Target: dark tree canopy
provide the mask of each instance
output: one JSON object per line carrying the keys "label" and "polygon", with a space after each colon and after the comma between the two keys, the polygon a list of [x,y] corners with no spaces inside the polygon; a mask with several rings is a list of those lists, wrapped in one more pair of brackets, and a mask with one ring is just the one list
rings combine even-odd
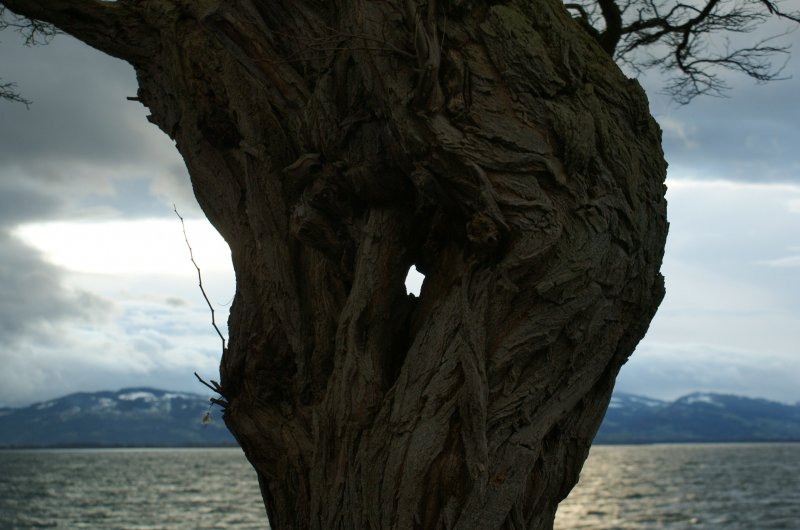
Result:
{"label": "dark tree canopy", "polygon": [[[725,70],[741,72],[760,82],[779,80],[790,49],[781,39],[795,29],[792,24],[800,22],[800,10],[785,9],[781,0],[692,0],[685,2],[674,0],[580,0],[564,2],[582,28],[595,39],[610,56],[636,74],[655,69],[669,77],[663,91],[680,103],[687,103],[699,95],[723,95],[728,87],[720,73]],[[47,44],[58,31],[53,25],[34,19],[17,16],[0,6],[0,31],[10,27],[23,34],[26,45]],[[783,20],[792,23],[784,32],[753,40],[746,36],[754,32],[770,19]],[[0,77],[0,99],[31,104],[15,90],[14,82],[3,82]],[[333,35],[306,42],[309,47],[336,44],[337,38]]]}
{"label": "dark tree canopy", "polygon": [[781,42],[784,33],[754,40],[745,35],[752,33],[770,18],[800,24],[800,10],[784,10],[781,2],[768,0],[691,0],[687,2],[674,0],[581,0],[564,3],[581,25],[614,59],[637,73],[655,68],[672,78],[664,88],[677,102],[686,103],[698,95],[721,95],[728,88],[720,74],[725,69],[741,72],[760,82],[780,79],[784,63],[776,65],[772,61],[789,56],[789,47]]}
{"label": "dark tree canopy", "polygon": [[[134,66],[139,84],[137,99],[151,111],[150,120],[170,136],[185,159],[199,205],[230,246],[237,286],[229,320],[230,338],[221,358],[219,392],[226,423],[257,472],[272,529],[424,528],[483,529],[551,529],[556,507],[574,485],[609,400],[618,371],[644,335],[665,291],[660,269],[667,232],[664,163],[660,133],[639,83],[624,76],[609,56],[634,33],[600,28],[584,31],[559,0],[510,0],[501,3],[473,0],[128,0],[0,0],[21,15],[44,21]],[[426,275],[420,297],[407,296],[403,280],[413,264]],[[593,24],[590,5],[575,10]]]}
{"label": "dark tree canopy", "polygon": [[30,105],[31,101],[26,99],[19,94],[16,90],[16,84],[12,82],[3,82],[2,78],[0,78],[0,100],[5,100],[13,102],[22,103],[26,105]]}
{"label": "dark tree canopy", "polygon": [[[25,17],[20,17],[9,11],[4,7],[0,6],[0,31],[10,28],[19,33],[23,38],[26,45],[30,46],[42,44],[47,44],[59,32],[56,28],[50,24],[38,20]],[[4,81],[0,76],[0,100],[4,100],[23,104],[29,106],[32,102],[18,93],[16,83]]]}

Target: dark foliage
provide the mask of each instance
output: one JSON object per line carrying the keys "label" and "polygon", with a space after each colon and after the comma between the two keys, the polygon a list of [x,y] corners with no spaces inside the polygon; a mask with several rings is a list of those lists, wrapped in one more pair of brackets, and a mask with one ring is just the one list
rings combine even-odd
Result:
{"label": "dark foliage", "polygon": [[[60,32],[53,26],[40,21],[18,16],[8,10],[4,7],[0,5],[0,31],[10,28],[21,34],[23,37],[26,45],[31,46],[49,43],[55,35]],[[4,100],[23,104],[28,106],[32,103],[17,92],[17,87],[16,83],[10,82],[4,82],[0,76],[0,100]]]}
{"label": "dark foliage", "polygon": [[752,39],[751,34],[770,19],[778,19],[792,23],[800,23],[800,11],[784,10],[780,2],[768,0],[713,0],[684,2],[672,0],[581,0],[575,3],[564,3],[582,27],[600,43],[604,50],[618,62],[637,73],[656,68],[670,78],[663,90],[680,103],[687,103],[699,95],[722,96],[728,87],[721,75],[724,70],[741,72],[762,83],[782,79],[782,71],[789,53],[789,46],[780,39],[794,28],[764,38]]}

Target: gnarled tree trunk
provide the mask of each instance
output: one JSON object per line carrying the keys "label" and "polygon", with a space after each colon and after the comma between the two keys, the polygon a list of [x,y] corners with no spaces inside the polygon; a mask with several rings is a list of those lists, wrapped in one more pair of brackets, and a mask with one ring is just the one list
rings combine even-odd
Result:
{"label": "gnarled tree trunk", "polygon": [[[1,0],[16,12],[50,21],[100,49],[132,62],[139,77],[139,99],[152,110],[151,120],[171,136],[186,161],[199,203],[230,246],[238,286],[229,321],[230,341],[221,361],[221,392],[228,403],[224,419],[256,469],[273,529],[551,528],[557,504],[573,487],[606,407],[618,371],[645,332],[664,292],[659,270],[666,236],[663,157],[658,126],[650,117],[645,95],[568,16],[559,0],[509,0],[505,2],[413,0],[204,0],[78,1],[56,0]],[[405,294],[404,279],[411,264],[427,275],[419,298]]]}

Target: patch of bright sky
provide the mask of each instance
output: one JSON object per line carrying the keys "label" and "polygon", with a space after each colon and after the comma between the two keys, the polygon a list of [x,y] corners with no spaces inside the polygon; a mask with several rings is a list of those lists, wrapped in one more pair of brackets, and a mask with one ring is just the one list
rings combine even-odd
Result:
{"label": "patch of bright sky", "polygon": [[[80,222],[63,221],[25,224],[16,228],[12,233],[27,244],[39,250],[48,262],[74,273],[101,275],[184,275],[189,261],[189,255],[178,220],[157,219]],[[232,269],[228,247],[221,237],[206,220],[188,220],[186,224],[187,235],[196,261],[204,273],[226,272]],[[419,296],[424,276],[412,266],[406,278],[407,291]]]}
{"label": "patch of bright sky", "polygon": [[416,296],[419,296],[425,276],[417,270],[415,266],[412,266],[409,270],[405,281],[406,285],[407,292]]}
{"label": "patch of bright sky", "polygon": [[751,395],[787,402],[798,401],[797,386],[800,379],[800,284],[797,280],[797,268],[800,264],[800,212],[795,206],[800,199],[800,186],[788,184],[771,184],[672,178],[668,181],[670,232],[662,271],[666,279],[667,294],[646,336],[622,371],[617,386],[619,390],[664,399],[673,399],[690,392],[705,391]]}
{"label": "patch of bright sky", "polygon": [[[39,250],[49,262],[72,272],[95,274],[156,274],[161,275],[184,274],[190,264],[188,251],[178,218],[172,220],[166,219],[120,220],[88,222],[77,222],[65,221],[23,224],[14,229],[12,233],[26,243]],[[195,259],[203,271],[226,271],[231,269],[230,251],[222,238],[206,220],[186,220],[186,229]]]}

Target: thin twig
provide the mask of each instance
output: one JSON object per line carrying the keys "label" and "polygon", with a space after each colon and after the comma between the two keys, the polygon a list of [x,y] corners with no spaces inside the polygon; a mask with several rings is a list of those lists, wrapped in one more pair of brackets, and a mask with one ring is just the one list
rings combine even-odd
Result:
{"label": "thin twig", "polygon": [[180,220],[185,241],[188,248],[191,262],[194,266],[197,272],[199,285],[202,294],[209,308],[211,315],[211,319],[212,325],[222,341],[222,348],[224,353],[226,347],[226,343],[225,339],[217,325],[215,319],[215,312],[211,303],[204,289],[202,278],[201,271],[194,258],[192,248],[189,242],[185,227],[184,218],[179,214],[175,205],[173,205],[175,213]]}
{"label": "thin twig", "polygon": [[16,92],[16,83],[4,83],[0,82],[0,100],[4,100],[12,102],[21,103],[26,106],[26,108],[30,109],[31,101],[26,99]]}
{"label": "thin twig", "polygon": [[221,390],[217,384],[217,386],[213,386],[207,382],[196,372],[194,372],[194,374],[200,383],[201,383],[216,393],[220,394],[220,390]]}

